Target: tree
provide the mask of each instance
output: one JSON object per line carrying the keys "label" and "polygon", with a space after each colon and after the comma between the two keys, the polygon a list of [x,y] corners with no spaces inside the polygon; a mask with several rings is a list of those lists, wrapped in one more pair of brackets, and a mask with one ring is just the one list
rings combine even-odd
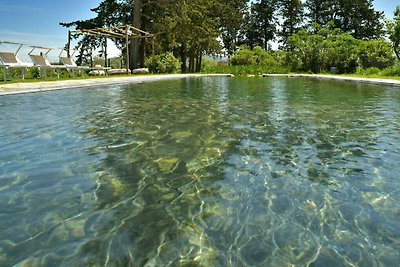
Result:
{"label": "tree", "polygon": [[281,24],[282,29],[280,35],[282,39],[283,47],[288,48],[288,38],[300,30],[302,25],[304,12],[303,7],[301,0],[281,0],[280,3],[281,5],[280,14],[283,20],[282,25]]}
{"label": "tree", "polygon": [[[154,18],[153,32],[157,33],[157,40],[159,46],[167,52],[173,50],[175,56],[180,57],[182,65],[181,72],[195,72],[200,71],[202,57],[205,53],[210,54],[215,53],[221,50],[217,38],[220,34],[220,24],[219,22],[221,18],[218,13],[218,2],[203,0],[197,0],[187,1],[183,0],[175,1],[170,0],[169,5],[163,5],[164,13],[169,15]],[[187,67],[187,61],[189,64]]]}
{"label": "tree", "polygon": [[314,23],[316,23],[320,25],[327,25],[327,24],[331,19],[330,12],[331,14],[332,8],[333,6],[334,8],[334,4],[332,0],[306,0],[304,4],[305,11],[305,15],[308,19],[308,26],[310,26]]}
{"label": "tree", "polygon": [[346,0],[306,0],[305,2],[306,16],[309,22],[309,26],[314,22],[324,26],[330,21],[334,22],[334,27],[349,33],[357,39],[364,39],[366,40],[379,38],[383,35],[382,26],[383,12],[376,11],[373,7],[373,0],[354,0],[350,1]]}
{"label": "tree", "polygon": [[[130,48],[130,69],[135,69],[139,67],[142,67],[144,62],[144,55],[140,55],[140,39],[134,39],[131,41]],[[142,13],[143,1],[141,0],[134,0],[133,3],[133,11],[132,26],[141,29],[142,23]]]}
{"label": "tree", "polygon": [[[66,27],[75,27],[78,29],[84,29],[129,24],[133,22],[135,27],[156,34],[156,39],[154,45],[157,53],[161,53],[173,51],[174,55],[181,58],[183,72],[187,71],[187,58],[189,62],[188,70],[192,72],[200,70],[201,64],[201,57],[206,53],[215,53],[221,49],[217,40],[221,33],[222,28],[229,29],[233,31],[240,26],[232,24],[228,25],[231,20],[228,17],[233,15],[223,13],[224,6],[230,10],[235,10],[243,0],[231,0],[222,4],[216,1],[202,0],[180,0],[176,1],[170,0],[136,0],[132,2],[131,0],[105,0],[100,3],[99,7],[92,9],[97,15],[95,18],[87,20],[81,20],[69,23],[60,23]],[[144,61],[145,51],[145,47],[150,45],[143,40],[139,42],[132,42],[130,49],[131,51],[130,67],[135,68],[142,65]],[[98,38],[94,38],[90,36],[85,36],[80,42],[82,55],[90,51],[90,47],[99,44]],[[124,40],[117,40],[117,45],[123,49]]]}
{"label": "tree", "polygon": [[375,39],[381,37],[383,33],[383,26],[382,22],[383,16],[383,12],[376,11],[373,7],[373,0],[355,0],[351,1],[345,0],[332,0],[332,8],[329,15],[332,21],[334,21],[335,28],[338,28],[345,32],[349,33],[357,39]]}
{"label": "tree", "polygon": [[394,57],[392,48],[389,42],[383,39],[374,39],[376,40],[360,41],[359,48],[359,57],[362,68],[368,68],[373,67],[383,69],[393,65],[395,59]]}
{"label": "tree", "polygon": [[[96,17],[86,20],[79,20],[72,22],[61,22],[60,25],[67,28],[74,27],[78,30],[99,28],[129,24],[132,16],[132,9],[127,1],[113,0],[105,0],[100,3],[98,7],[92,9],[90,10],[97,14]],[[77,62],[78,64],[87,63],[92,64],[92,58],[93,50],[104,45],[106,40],[104,37],[100,37],[88,35],[84,35],[79,41],[76,47],[80,50],[79,51]],[[115,42],[122,50],[126,41],[123,40],[115,40]],[[73,34],[73,38],[78,38],[81,34]]]}
{"label": "tree", "polygon": [[388,23],[389,38],[392,43],[394,51],[398,60],[400,60],[400,6],[397,6],[395,11],[394,14],[394,19]]}
{"label": "tree", "polygon": [[252,48],[260,46],[266,50],[270,49],[269,48],[268,43],[273,40],[274,40],[277,26],[277,20],[276,16],[277,6],[277,0],[260,0],[251,4],[250,11],[246,18],[247,23],[246,24],[244,32],[245,38],[245,44]]}
{"label": "tree", "polygon": [[221,38],[225,49],[230,57],[237,48],[239,40],[239,33],[243,26],[244,22],[244,17],[247,6],[247,0],[229,0],[225,1],[221,1],[217,7],[217,13],[220,18],[221,16],[220,26]]}
{"label": "tree", "polygon": [[310,71],[314,72],[329,71],[330,67],[336,67],[339,73],[351,73],[355,71],[357,67],[369,68],[373,67],[382,69],[390,66],[394,63],[394,58],[389,43],[383,39],[365,40],[358,40],[348,33],[343,32],[339,29],[332,29],[333,23],[329,23],[327,27],[321,27],[315,22],[309,30],[301,30],[297,33],[289,37],[288,41],[292,49],[288,52],[292,70]]}

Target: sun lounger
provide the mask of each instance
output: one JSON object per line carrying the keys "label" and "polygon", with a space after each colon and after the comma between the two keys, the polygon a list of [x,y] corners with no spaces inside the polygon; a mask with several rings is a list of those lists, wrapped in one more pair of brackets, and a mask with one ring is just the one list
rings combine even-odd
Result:
{"label": "sun lounger", "polygon": [[25,76],[26,69],[30,67],[33,67],[33,64],[24,62],[19,58],[18,53],[21,48],[24,44],[9,42],[0,42],[0,44],[6,44],[19,45],[19,48],[15,51],[17,52],[0,52],[0,67],[2,67],[3,71],[3,78],[5,82],[7,78],[7,71],[8,69],[17,68],[21,68],[22,70],[22,80],[24,80]]}
{"label": "sun lounger", "polygon": [[72,75],[75,76],[75,75],[74,71],[76,70],[80,71],[81,70],[88,70],[91,69],[87,66],[78,66],[74,60],[73,57],[75,51],[74,49],[72,55],[69,55],[67,52],[67,56],[62,56],[63,52],[67,50],[63,49],[62,48],[60,55],[59,54],[60,61],[66,68],[69,74],[72,72]]}
{"label": "sun lounger", "polygon": [[111,71],[111,67],[103,67],[100,65],[96,65],[93,67],[88,68],[91,70],[88,74],[92,76],[108,76],[108,73],[110,69]]}
{"label": "sun lounger", "polygon": [[75,49],[71,56],[62,56],[62,53],[66,50],[62,50],[59,57],[61,61],[70,73],[71,69],[73,74],[74,74],[74,70],[90,70],[89,75],[108,75],[108,71],[112,69],[109,67],[102,67],[101,65],[97,65],[93,67],[85,66],[78,66],[74,60],[73,59],[73,54],[75,53]]}
{"label": "sun lounger", "polygon": [[79,70],[77,71],[84,70],[89,70],[90,68],[86,66],[78,66],[72,58],[73,57],[61,57],[60,55],[60,61],[63,63],[67,70],[69,74],[72,72],[72,76],[75,76],[75,70]]}
{"label": "sun lounger", "polygon": [[[40,73],[44,73],[45,78],[47,78],[47,75],[46,70],[49,69],[57,70],[57,75],[59,79],[59,73],[58,71],[61,69],[65,69],[67,68],[63,65],[52,65],[47,57],[47,55],[52,49],[53,48],[49,48],[34,46],[32,46],[33,49],[28,53],[34,65],[39,68]],[[32,54],[35,49],[42,49],[47,50],[47,52],[43,54],[44,53],[36,54]]]}

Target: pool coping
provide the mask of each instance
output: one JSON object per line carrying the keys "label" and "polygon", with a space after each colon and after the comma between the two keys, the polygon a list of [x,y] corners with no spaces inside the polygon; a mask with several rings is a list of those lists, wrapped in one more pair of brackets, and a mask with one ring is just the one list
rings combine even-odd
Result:
{"label": "pool coping", "polygon": [[[140,76],[118,77],[96,78],[77,80],[44,81],[31,83],[29,82],[24,82],[0,85],[0,96],[1,96],[42,92],[65,89],[70,89],[86,87],[91,87],[99,85],[111,85],[149,82],[172,79],[202,77],[235,77],[231,74],[167,74],[165,75],[148,75]],[[357,82],[364,83],[400,87],[400,80],[390,79],[368,78],[362,78],[346,76],[311,74],[263,74],[262,77],[301,77],[332,80]]]}
{"label": "pool coping", "polygon": [[350,76],[328,75],[320,74],[264,74],[261,76],[266,77],[285,77],[292,78],[290,77],[309,78],[320,79],[333,80],[340,81],[365,83],[379,85],[393,86],[400,87],[400,80],[393,79],[371,78],[352,77]]}
{"label": "pool coping", "polygon": [[133,83],[140,83],[157,81],[183,78],[206,77],[231,77],[234,75],[228,74],[167,74],[165,75],[145,75],[122,77],[90,78],[92,79],[48,81],[32,82],[25,82],[6,84],[0,85],[0,96],[34,93],[58,90],[98,86],[99,85],[113,85]]}

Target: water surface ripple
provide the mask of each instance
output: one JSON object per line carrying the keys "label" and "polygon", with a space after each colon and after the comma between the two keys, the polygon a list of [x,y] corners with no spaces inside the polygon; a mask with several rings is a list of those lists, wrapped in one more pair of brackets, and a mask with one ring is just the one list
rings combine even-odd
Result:
{"label": "water surface ripple", "polygon": [[396,88],[372,86],[362,84],[304,79],[253,79],[201,78],[87,89],[77,89],[0,98],[0,266],[305,266],[396,266],[400,260],[400,95]]}

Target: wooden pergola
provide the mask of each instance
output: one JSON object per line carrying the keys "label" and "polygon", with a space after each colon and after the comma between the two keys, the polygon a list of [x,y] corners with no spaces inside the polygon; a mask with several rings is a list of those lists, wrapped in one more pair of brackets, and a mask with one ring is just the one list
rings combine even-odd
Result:
{"label": "wooden pergola", "polygon": [[[78,30],[69,30],[68,35],[67,52],[69,57],[70,46],[71,44],[71,34],[74,33],[89,35],[94,36],[103,36],[107,38],[125,39],[126,45],[126,64],[127,74],[129,74],[129,40],[133,39],[154,38],[155,35],[139,29],[134,27],[131,25],[123,25],[121,26],[116,26],[105,28],[84,29]],[[106,58],[106,54],[107,56],[107,51],[104,52]],[[105,51],[107,48],[105,46]]]}

